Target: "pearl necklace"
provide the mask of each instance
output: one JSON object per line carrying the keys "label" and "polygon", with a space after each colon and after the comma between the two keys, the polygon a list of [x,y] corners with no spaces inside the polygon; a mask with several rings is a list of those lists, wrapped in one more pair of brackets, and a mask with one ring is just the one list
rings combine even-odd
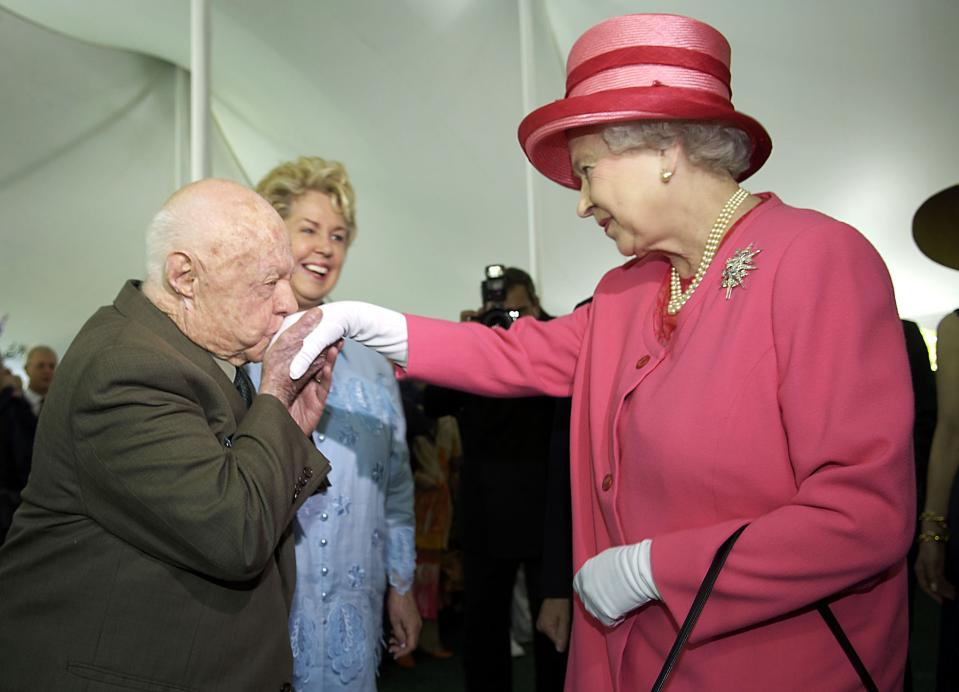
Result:
{"label": "pearl necklace", "polygon": [[727,230],[733,215],[741,204],[750,194],[740,186],[735,193],[727,200],[712,227],[707,237],[702,257],[696,272],[688,288],[683,292],[681,286],[680,277],[674,265],[671,269],[670,282],[670,297],[667,309],[668,314],[675,315],[691,297],[702,280],[714,257],[721,241]]}

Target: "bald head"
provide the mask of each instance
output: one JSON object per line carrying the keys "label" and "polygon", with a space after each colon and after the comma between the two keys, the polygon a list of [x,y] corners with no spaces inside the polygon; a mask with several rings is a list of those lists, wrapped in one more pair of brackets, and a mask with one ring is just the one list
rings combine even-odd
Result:
{"label": "bald head", "polygon": [[231,261],[235,259],[232,253],[241,254],[260,243],[269,243],[274,230],[282,227],[282,221],[270,204],[252,190],[230,181],[215,179],[205,179],[183,186],[169,198],[154,218],[147,232],[147,283],[161,285],[166,258],[173,252],[182,251],[195,253],[207,260]]}
{"label": "bald head", "polygon": [[257,359],[284,316],[296,308],[288,282],[292,261],[288,236],[282,220],[270,204],[250,189],[226,180],[206,179],[184,186],[170,197],[153,220],[147,233],[147,279],[143,288],[145,294],[160,310],[166,313],[189,338],[219,357],[238,363]]}

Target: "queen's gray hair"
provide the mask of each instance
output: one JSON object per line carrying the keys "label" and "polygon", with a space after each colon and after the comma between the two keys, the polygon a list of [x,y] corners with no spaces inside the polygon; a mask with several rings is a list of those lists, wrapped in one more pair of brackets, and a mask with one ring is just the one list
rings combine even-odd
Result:
{"label": "queen's gray hair", "polygon": [[738,128],[722,124],[685,121],[636,121],[607,126],[603,131],[603,137],[613,154],[619,154],[631,149],[664,150],[679,141],[690,162],[714,173],[727,173],[735,179],[748,168],[753,148],[749,135]]}

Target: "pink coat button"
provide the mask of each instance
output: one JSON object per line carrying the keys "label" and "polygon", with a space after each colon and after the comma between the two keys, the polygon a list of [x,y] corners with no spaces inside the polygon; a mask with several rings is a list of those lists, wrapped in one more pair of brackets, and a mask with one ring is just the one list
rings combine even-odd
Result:
{"label": "pink coat button", "polygon": [[611,474],[607,474],[603,479],[602,483],[602,487],[603,491],[608,491],[612,487],[613,483],[613,478]]}

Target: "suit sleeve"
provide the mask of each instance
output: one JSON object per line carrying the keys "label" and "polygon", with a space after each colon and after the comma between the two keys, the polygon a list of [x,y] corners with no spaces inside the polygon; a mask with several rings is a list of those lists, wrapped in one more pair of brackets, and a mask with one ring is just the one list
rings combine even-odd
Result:
{"label": "suit sleeve", "polygon": [[699,642],[790,613],[827,597],[870,583],[903,559],[910,545],[914,523],[914,484],[911,446],[912,410],[911,387],[902,332],[886,267],[868,242],[848,226],[833,223],[798,234],[782,258],[773,287],[772,322],[781,415],[797,490],[790,501],[762,516],[727,521],[722,524],[652,537],[652,566],[655,583],[677,623],[683,620],[716,549],[739,525],[750,522],[729,556],[690,642]]}
{"label": "suit sleeve", "polygon": [[201,370],[185,370],[182,364],[145,349],[119,346],[101,353],[82,376],[86,385],[74,394],[73,430],[78,479],[86,512],[115,536],[156,558],[219,579],[235,581],[255,578],[267,564],[295,512],[327,474],[328,463],[303,434],[277,398],[259,395],[229,440],[219,438],[213,428],[231,429],[232,415],[219,387]]}

